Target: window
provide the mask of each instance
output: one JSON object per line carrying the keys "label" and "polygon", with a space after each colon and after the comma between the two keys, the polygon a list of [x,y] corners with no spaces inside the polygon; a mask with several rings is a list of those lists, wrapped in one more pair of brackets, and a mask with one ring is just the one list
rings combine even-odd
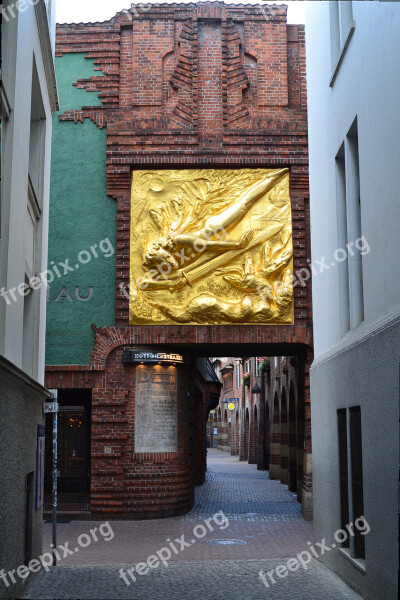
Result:
{"label": "window", "polygon": [[36,62],[33,62],[32,84],[31,107],[30,137],[29,142],[29,174],[35,194],[38,200],[39,206],[42,206],[41,198],[43,193],[44,161],[45,155],[46,119],[46,115],[42,96]]}
{"label": "window", "polygon": [[35,59],[33,57],[32,76],[30,133],[29,140],[29,164],[27,198],[24,229],[25,279],[27,286],[27,292],[24,297],[23,332],[23,347],[22,366],[26,373],[35,378],[37,377],[37,354],[39,330],[39,323],[38,314],[40,299],[40,295],[29,288],[29,280],[36,275],[40,267],[42,258],[41,253],[41,237],[43,224],[41,220],[44,188],[44,168],[46,125],[46,116]]}
{"label": "window", "polygon": [[332,0],[329,2],[330,12],[330,29],[331,51],[332,75],[330,85],[332,88],[338,72],[353,33],[355,28],[353,17],[353,10],[352,1],[348,0],[336,1],[338,0]]}
{"label": "window", "polygon": [[358,134],[357,117],[349,130],[346,140],[346,185],[347,207],[347,223],[349,247],[348,246],[349,274],[350,314],[350,327],[353,328],[358,326],[364,319],[363,277],[362,272],[362,255],[354,246],[355,242],[361,239],[361,207],[360,188],[359,165]]}
{"label": "window", "polygon": [[[352,478],[351,483],[353,518],[353,522],[359,518],[364,516],[363,487],[362,460],[361,414],[360,406],[350,408],[350,438],[351,468]],[[354,554],[356,558],[365,558],[365,539],[359,530],[355,528],[354,543]]]}
{"label": "window", "polygon": [[362,262],[362,257],[369,249],[361,234],[361,207],[357,117],[350,128],[345,140],[336,156],[336,193],[337,215],[338,247],[334,254],[339,266],[339,292],[341,331],[341,335],[358,326],[364,319],[363,267]]}
{"label": "window", "polygon": [[249,359],[244,362],[244,374],[249,374],[251,371],[251,359]]}
{"label": "window", "polygon": [[[346,530],[346,526],[349,522],[349,510],[348,487],[348,461],[347,426],[346,409],[337,410],[338,428],[339,456],[339,469],[340,491],[340,499],[341,529]],[[349,539],[342,543],[342,547],[349,547]]]}
{"label": "window", "polygon": [[240,363],[237,363],[236,366],[236,387],[239,388],[240,388],[241,384],[240,371]]}
{"label": "window", "polygon": [[254,374],[257,378],[259,375],[260,358],[255,356],[254,360]]}
{"label": "window", "polygon": [[343,143],[336,157],[336,195],[337,223],[338,249],[344,249],[338,251],[339,289],[340,321],[340,327],[341,335],[344,335],[350,328],[349,284],[348,257],[346,246],[348,242],[347,221],[346,184],[346,170],[344,144]]}
{"label": "window", "polygon": [[[347,409],[341,409],[337,411],[339,458],[339,479],[341,518],[341,529],[346,530],[346,525],[364,516],[363,487],[362,460],[361,410],[359,406],[349,408],[350,419],[347,418]],[[347,540],[341,544],[343,548],[349,548],[352,557],[359,559],[365,559],[365,541],[364,536],[360,530],[354,527],[354,536],[348,536]],[[351,470],[351,475],[349,479],[349,463]],[[350,439],[350,449],[348,443]]]}

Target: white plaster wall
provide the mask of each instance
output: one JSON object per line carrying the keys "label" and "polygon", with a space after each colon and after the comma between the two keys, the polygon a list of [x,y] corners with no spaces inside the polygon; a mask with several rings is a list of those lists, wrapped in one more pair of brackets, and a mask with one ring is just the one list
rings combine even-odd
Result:
{"label": "white plaster wall", "polygon": [[400,280],[397,275],[400,250],[400,204],[399,199],[400,177],[400,127],[399,108],[400,84],[400,5],[396,3],[372,3],[353,2],[354,32],[333,87],[328,87],[332,73],[330,43],[329,2],[308,2],[306,25],[308,98],[309,106],[310,187],[312,243],[312,262],[325,257],[327,265],[332,264],[334,251],[338,247],[337,236],[335,157],[355,117],[358,121],[362,231],[372,251],[363,258],[365,320],[361,325],[341,338],[340,333],[338,265],[313,277],[314,334],[315,357],[330,351],[335,345],[351,343],[354,337],[368,331],[379,320],[399,310]]}
{"label": "white plaster wall", "polygon": [[[39,226],[37,249],[40,260],[36,270],[39,273],[46,269],[47,259],[51,132],[52,132],[52,116],[34,7],[29,5],[27,10],[20,13],[5,26],[10,28],[10,35],[16,39],[16,57],[10,56],[9,68],[16,73],[5,80],[6,90],[11,107],[10,119],[4,126],[2,166],[3,179],[2,184],[1,259],[0,287],[4,286],[7,290],[17,286],[25,281],[25,263],[24,230],[26,218],[27,204],[29,154],[29,142],[33,57],[35,57],[46,116],[46,133],[42,214]],[[23,298],[7,306],[1,297],[0,322],[0,353],[17,366],[22,368],[23,328]],[[41,297],[36,299],[35,325],[37,334],[33,376],[42,384],[44,379],[44,356],[46,305],[46,291],[44,287],[35,293]],[[10,52],[14,44],[8,45],[7,49],[3,47],[4,53]]]}

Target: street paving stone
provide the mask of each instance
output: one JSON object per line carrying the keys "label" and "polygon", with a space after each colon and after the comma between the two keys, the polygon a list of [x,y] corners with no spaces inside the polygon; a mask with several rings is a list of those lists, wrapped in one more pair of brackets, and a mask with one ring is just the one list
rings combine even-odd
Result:
{"label": "street paving stone", "polygon": [[211,448],[208,452],[208,466],[205,483],[197,488],[194,507],[188,514],[180,518],[184,520],[194,520],[207,518],[211,514],[221,510],[233,520],[248,521],[275,521],[302,520],[301,505],[297,502],[296,494],[289,492],[287,486],[283,486],[279,481],[269,479],[268,472],[257,470],[256,465],[250,465],[246,462],[239,462],[238,457]]}
{"label": "street paving stone", "polygon": [[[313,560],[308,569],[289,573],[287,577],[266,589],[258,577],[259,570],[266,572],[308,548],[307,542],[313,542],[312,526],[302,518],[300,505],[287,487],[269,479],[267,472],[257,471],[256,467],[218,450],[209,450],[207,479],[204,485],[196,488],[195,503],[192,510],[184,516],[167,519],[140,521],[111,521],[113,539],[108,541],[97,531],[98,540],[85,548],[79,547],[78,537],[101,525],[97,522],[72,521],[58,525],[58,544],[69,542],[69,548],[80,550],[63,559],[56,568],[38,574],[30,583],[25,597],[37,600],[58,599],[105,599],[120,598],[144,600],[179,597],[183,600],[201,597],[205,600],[234,599],[265,599],[328,600],[355,599],[360,598],[319,561]],[[117,573],[122,566],[126,571],[181,537],[190,545],[176,554],[172,551],[168,566],[161,566],[127,586]],[[211,521],[204,537],[196,536],[205,520],[222,510],[229,522]],[[49,551],[51,540],[51,525],[44,524],[43,552]],[[214,545],[206,542],[239,540],[241,545]],[[175,542],[178,551],[181,546]]]}
{"label": "street paving stone", "polygon": [[[247,561],[218,561],[171,563],[169,567],[160,567],[137,579],[128,586],[120,577],[119,572],[121,565],[97,567],[59,567],[46,575],[40,574],[25,597],[37,600],[66,599],[93,600],[129,599],[142,600],[153,600],[178,598],[182,600],[197,600],[201,598],[205,600],[288,600],[292,598],[296,600],[360,600],[360,596],[353,592],[336,576],[315,559],[306,571],[302,569],[291,573],[283,579],[275,578],[276,582],[267,589],[259,578],[259,571],[267,572],[282,564],[282,560],[265,561],[257,560]],[[124,565],[125,570],[130,566]]]}

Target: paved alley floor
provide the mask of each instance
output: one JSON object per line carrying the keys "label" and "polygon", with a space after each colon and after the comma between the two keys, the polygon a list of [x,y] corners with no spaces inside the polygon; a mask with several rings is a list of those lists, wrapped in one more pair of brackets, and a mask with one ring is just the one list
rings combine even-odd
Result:
{"label": "paved alley floor", "polygon": [[[98,522],[74,521],[58,524],[58,542],[62,559],[57,567],[41,572],[30,582],[25,597],[37,600],[58,599],[87,599],[106,600],[114,598],[145,600],[173,598],[215,600],[229,597],[233,600],[288,599],[293,596],[297,600],[340,600],[360,598],[326,567],[314,560],[281,578],[272,576],[276,584],[267,578],[268,589],[260,579],[259,572],[267,573],[308,548],[307,542],[313,542],[312,525],[304,521],[296,497],[278,482],[269,480],[267,472],[257,471],[256,466],[242,462],[226,453],[216,450],[209,450],[206,483],[196,489],[195,505],[188,514],[176,518],[142,521],[114,521],[105,526]],[[51,535],[51,524],[44,524],[43,552],[50,551]],[[137,565],[147,561],[150,556],[153,568]],[[132,576],[127,571],[133,567]],[[142,576],[138,571],[147,571]]]}

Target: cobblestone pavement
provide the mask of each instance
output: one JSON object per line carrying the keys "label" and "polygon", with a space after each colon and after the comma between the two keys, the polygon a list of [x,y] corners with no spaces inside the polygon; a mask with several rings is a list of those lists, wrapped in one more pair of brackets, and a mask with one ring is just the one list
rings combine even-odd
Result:
{"label": "cobblestone pavement", "polygon": [[[187,515],[175,518],[143,521],[111,521],[112,532],[106,529],[103,536],[97,532],[98,540],[83,548],[76,542],[81,534],[90,534],[90,530],[102,523],[75,521],[58,525],[58,544],[69,542],[69,546],[74,552],[62,560],[56,569],[40,573],[31,582],[25,597],[37,600],[58,599],[103,599],[120,598],[144,600],[179,597],[183,600],[198,599],[200,594],[205,600],[232,599],[287,599],[292,596],[298,600],[335,600],[360,598],[318,561],[313,561],[307,570],[300,569],[266,589],[258,577],[259,570],[269,571],[288,558],[308,549],[307,542],[313,540],[311,524],[304,521],[296,497],[277,481],[270,481],[267,472],[257,471],[256,467],[220,451],[210,450],[206,483],[196,489],[195,505]],[[121,578],[118,571],[123,566],[125,570],[143,561],[182,536],[189,545],[176,554],[172,552],[167,566],[161,566],[127,586]],[[221,520],[213,521],[203,537],[195,535],[205,520],[222,510],[229,522]],[[46,524],[44,530],[43,552],[49,551],[51,540],[51,525]],[[239,540],[239,545],[230,544],[232,540]],[[226,542],[221,545],[215,541]]]}
{"label": "cobblestone pavement", "polygon": [[287,486],[283,486],[279,481],[269,479],[268,472],[257,470],[256,465],[250,465],[246,462],[239,462],[238,457],[218,450],[208,449],[208,455],[206,481],[203,485],[196,488],[195,504],[192,510],[182,518],[186,520],[192,520],[203,519],[221,509],[231,520],[244,521],[282,521],[302,519],[300,504],[296,501],[296,494],[289,492]]}
{"label": "cobblestone pavement", "polygon": [[[310,563],[308,570],[302,570],[291,573],[284,579],[279,579],[267,589],[259,578],[260,569],[265,573],[277,567],[283,561],[275,560],[271,561],[250,560],[246,561],[218,561],[171,563],[169,567],[160,567],[141,577],[127,586],[121,578],[118,571],[122,566],[84,567],[60,567],[45,575],[39,574],[26,597],[38,600],[62,599],[99,600],[124,599],[147,600],[171,599],[188,600],[227,600],[290,600],[360,600],[360,596],[351,591],[345,584],[328,569],[316,561]],[[130,566],[124,565],[125,570]]]}

